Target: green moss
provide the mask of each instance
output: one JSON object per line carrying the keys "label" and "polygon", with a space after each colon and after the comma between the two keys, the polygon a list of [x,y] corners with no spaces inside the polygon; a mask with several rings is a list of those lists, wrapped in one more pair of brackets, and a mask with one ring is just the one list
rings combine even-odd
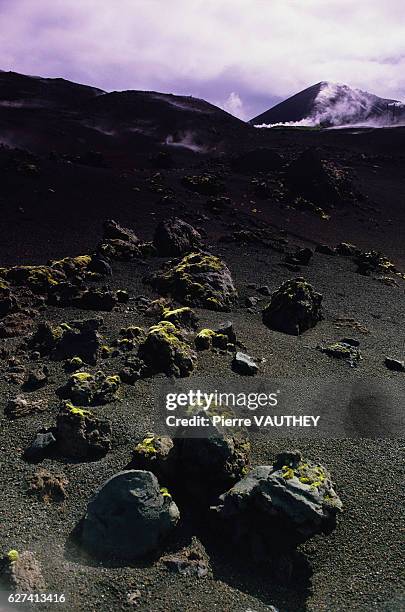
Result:
{"label": "green moss", "polygon": [[9,551],[8,552],[6,556],[11,563],[16,562],[19,558],[19,554],[17,550],[13,549]]}
{"label": "green moss", "polygon": [[119,387],[121,380],[119,376],[120,375],[110,375],[105,378],[105,382],[109,384],[110,385]]}
{"label": "green moss", "polygon": [[72,406],[69,410],[70,414],[72,414],[81,417],[79,418],[84,418],[87,416],[91,416],[92,414],[92,412],[88,410],[86,410],[82,408]]}
{"label": "green moss", "polygon": [[157,451],[156,447],[154,446],[155,436],[151,436],[144,438],[140,443],[139,442],[135,448],[135,452],[136,452],[149,456],[154,455],[158,452]]}
{"label": "green moss", "polygon": [[57,285],[60,281],[65,279],[65,275],[63,273],[48,266],[16,266],[6,270],[4,276],[5,274],[6,279],[18,285],[25,285],[35,290],[44,290]]}
{"label": "green moss", "polygon": [[155,325],[150,328],[148,334],[156,334],[160,336],[168,343],[181,350],[184,348],[185,344],[179,337],[180,333],[180,329],[179,331],[174,324],[168,321],[161,321]]}
{"label": "green moss", "polygon": [[114,349],[113,348],[108,346],[109,345],[102,345],[100,348],[100,354],[102,358],[107,358],[112,354]]}
{"label": "green moss", "polygon": [[282,469],[282,475],[285,480],[288,480],[294,478],[295,474],[294,470],[288,466],[283,466]]}
{"label": "green moss", "polygon": [[81,255],[74,257],[67,257],[60,260],[55,260],[51,262],[51,266],[55,268],[60,268],[66,271],[73,268],[77,269],[77,268],[82,270],[87,268],[90,263],[92,259],[90,255]]}
{"label": "green moss", "polygon": [[76,381],[82,382],[90,380],[93,378],[93,375],[89,373],[85,372],[80,372],[72,375],[72,379],[73,379]]}
{"label": "green moss", "polygon": [[160,490],[161,495],[165,498],[169,498],[171,499],[172,497],[167,488],[165,487],[161,487]]}

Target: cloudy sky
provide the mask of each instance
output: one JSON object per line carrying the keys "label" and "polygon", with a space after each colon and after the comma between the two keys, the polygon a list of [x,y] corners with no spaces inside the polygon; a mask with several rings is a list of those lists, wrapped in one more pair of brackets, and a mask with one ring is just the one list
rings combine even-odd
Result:
{"label": "cloudy sky", "polygon": [[385,97],[405,99],[405,1],[399,0],[0,0],[0,68],[30,74],[54,77],[59,76],[76,81],[94,85],[106,90],[137,89],[155,90],[202,97],[243,118],[250,118],[282,99],[320,80],[344,82]]}

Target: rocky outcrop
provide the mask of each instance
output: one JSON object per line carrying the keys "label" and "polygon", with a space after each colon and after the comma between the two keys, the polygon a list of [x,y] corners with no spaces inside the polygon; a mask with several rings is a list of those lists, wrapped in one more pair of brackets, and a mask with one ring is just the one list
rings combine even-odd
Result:
{"label": "rocky outcrop", "polygon": [[155,552],[177,523],[180,515],[177,507],[167,490],[161,490],[157,479],[151,472],[138,470],[128,470],[117,474],[105,482],[88,505],[82,531],[82,544],[89,553],[100,558],[114,558],[133,560]]}
{"label": "rocky outcrop", "polygon": [[221,259],[207,253],[192,253],[179,260],[169,263],[159,272],[149,279],[156,290],[165,295],[170,295],[181,303],[188,305],[194,305],[216,310],[229,310],[237,298],[237,294],[230,271],[226,265]]}
{"label": "rocky outcrop", "polygon": [[220,497],[220,502],[214,509],[221,520],[221,525],[233,540],[246,547],[259,558],[278,549],[286,549],[293,547],[317,534],[330,531],[336,524],[336,516],[342,509],[342,504],[336,492],[329,473],[322,465],[303,460],[299,452],[288,452],[278,455],[273,466],[262,465],[255,468],[246,476]]}
{"label": "rocky outcrop", "polygon": [[162,321],[149,329],[146,339],[140,344],[138,354],[140,357],[152,371],[159,372],[163,372],[169,375],[180,377],[188,376],[194,368],[196,359],[195,353],[186,342],[182,332],[172,323],[168,321]]}
{"label": "rocky outcrop", "polygon": [[39,351],[41,355],[49,355],[51,359],[58,360],[63,360],[77,356],[87,363],[95,364],[97,360],[97,354],[100,347],[101,336],[99,335],[98,330],[104,321],[100,318],[97,318],[58,324],[54,326],[47,322],[40,323],[28,343],[29,348],[33,350]]}
{"label": "rocky outcrop", "polygon": [[60,411],[57,417],[56,437],[58,453],[63,456],[79,459],[88,459],[99,458],[107,454],[111,446],[111,425],[109,420],[95,416],[91,411],[76,407],[67,402]]}
{"label": "rocky outcrop", "polygon": [[121,381],[119,375],[106,375],[103,371],[99,371],[94,374],[86,372],[77,372],[71,375],[65,385],[59,389],[59,395],[63,398],[70,399],[74,404],[87,406],[94,405],[105,404],[116,400]]}

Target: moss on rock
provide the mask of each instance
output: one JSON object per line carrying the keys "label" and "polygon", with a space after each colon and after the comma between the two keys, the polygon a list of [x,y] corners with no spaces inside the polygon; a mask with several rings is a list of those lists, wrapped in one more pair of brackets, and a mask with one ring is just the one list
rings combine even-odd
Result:
{"label": "moss on rock", "polygon": [[166,268],[154,275],[151,280],[153,286],[159,291],[166,295],[170,295],[184,304],[205,307],[212,310],[229,310],[237,298],[237,294],[230,271],[224,262],[216,256],[206,253],[191,253],[182,259],[171,262]]}

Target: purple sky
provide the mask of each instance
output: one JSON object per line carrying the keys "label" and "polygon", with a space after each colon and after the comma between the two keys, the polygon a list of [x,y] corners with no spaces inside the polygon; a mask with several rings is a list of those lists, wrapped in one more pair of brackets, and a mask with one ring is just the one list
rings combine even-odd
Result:
{"label": "purple sky", "polygon": [[0,0],[0,68],[30,74],[55,77],[59,76],[105,89],[150,89],[202,97],[243,118],[251,118],[279,100],[321,80],[344,82],[386,97],[405,100],[405,0]]}

